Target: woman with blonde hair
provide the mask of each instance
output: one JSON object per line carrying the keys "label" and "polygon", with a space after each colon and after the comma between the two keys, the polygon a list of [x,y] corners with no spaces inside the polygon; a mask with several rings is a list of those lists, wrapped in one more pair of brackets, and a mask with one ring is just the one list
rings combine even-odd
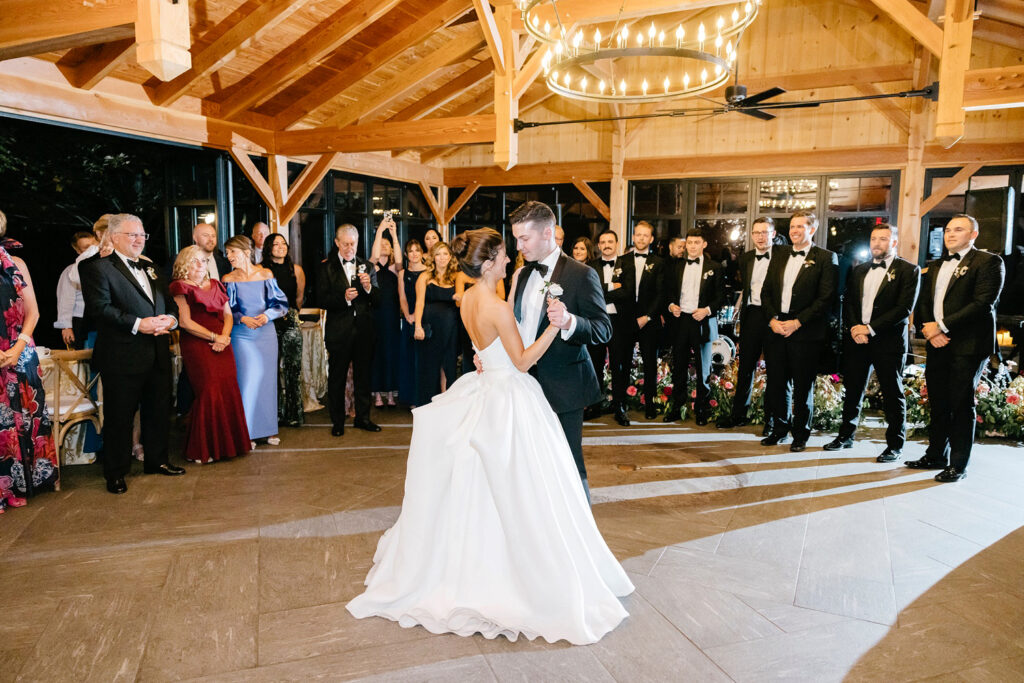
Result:
{"label": "woman with blonde hair", "polygon": [[226,291],[222,283],[209,277],[207,253],[195,244],[181,250],[174,262],[169,290],[177,305],[180,334],[180,346],[184,368],[195,397],[190,410],[191,419],[185,447],[185,459],[201,464],[248,453],[251,446],[242,400],[237,381],[235,358],[231,346],[233,319]]}
{"label": "woman with blonde hair", "polygon": [[456,262],[446,242],[437,242],[430,251],[431,265],[418,278],[416,285],[415,329],[414,338],[419,341],[417,397],[416,406],[427,404],[436,395],[444,391],[445,387],[456,380],[456,363],[458,346],[457,309],[454,301],[455,283],[457,272]]}
{"label": "woman with blonde hair", "polygon": [[278,445],[278,341],[274,327],[268,323],[285,315],[288,310],[288,300],[270,270],[252,262],[253,244],[246,236],[236,235],[225,243],[226,256],[234,269],[223,278],[234,323],[231,332],[231,342],[234,348],[238,382],[250,437],[255,440],[264,439],[271,445]]}

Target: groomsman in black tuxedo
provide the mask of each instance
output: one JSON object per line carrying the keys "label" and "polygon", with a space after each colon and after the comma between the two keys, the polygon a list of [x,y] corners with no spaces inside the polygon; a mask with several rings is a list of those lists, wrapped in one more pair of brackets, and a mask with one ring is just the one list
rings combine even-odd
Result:
{"label": "groomsman in black tuxedo", "polygon": [[[738,260],[738,268],[741,280],[741,288],[737,317],[740,335],[738,352],[739,364],[733,404],[731,415],[722,419],[716,426],[725,429],[749,425],[748,413],[755,369],[760,358],[765,351],[770,334],[769,321],[762,303],[763,287],[772,259],[785,258],[789,248],[774,245],[775,231],[774,219],[770,217],[758,217],[751,226],[751,234],[754,248],[742,254]],[[774,428],[768,398],[771,394],[770,385],[766,385],[764,397],[765,420],[763,436],[769,436]]]}
{"label": "groomsman in black tuxedo", "polygon": [[[618,315],[615,301],[623,291],[617,275],[618,239],[617,234],[609,229],[601,233],[598,238],[598,246],[599,256],[588,264],[595,270],[600,280],[604,294],[606,311],[611,321],[612,331],[611,339],[602,343],[588,345],[588,350],[599,382],[603,382],[605,363],[608,359],[612,380],[612,400],[614,405],[624,405],[626,397],[625,392],[629,368],[623,369],[621,359],[623,355],[621,347],[631,338],[631,328],[624,324],[625,320]],[[585,419],[592,419],[600,414],[600,402],[585,409]],[[616,419],[620,421],[623,416],[616,410]]]}
{"label": "groomsman in black tuxedo", "polygon": [[957,214],[947,224],[943,233],[947,254],[943,259],[930,261],[922,272],[921,292],[915,317],[927,342],[927,357],[925,375],[931,412],[928,447],[923,458],[905,463],[909,467],[919,469],[943,469],[935,478],[938,482],[954,482],[964,478],[973,443],[976,422],[975,391],[985,364],[996,348],[995,308],[1002,288],[1005,270],[1000,257],[973,248],[979,230],[977,220],[968,214]]}
{"label": "groomsman in black tuxedo", "polygon": [[[622,285],[622,299],[615,302],[618,312],[631,327],[630,340],[624,347],[619,361],[625,367],[627,375],[632,364],[633,348],[638,342],[642,363],[643,387],[646,419],[651,420],[658,416],[654,402],[657,386],[657,356],[663,295],[662,294],[665,266],[664,261],[653,253],[650,248],[653,241],[653,227],[645,221],[639,221],[633,229],[633,250],[618,259],[619,281]],[[620,423],[629,424],[624,404],[619,404],[616,417]]]}
{"label": "groomsman in black tuxedo", "polygon": [[700,231],[693,229],[687,232],[685,243],[686,255],[676,263],[668,278],[669,283],[665,289],[668,312],[676,322],[676,335],[673,347],[672,377],[673,389],[672,399],[663,418],[663,422],[672,422],[679,418],[680,409],[689,398],[688,369],[692,358],[694,362],[696,379],[695,420],[697,425],[702,426],[708,423],[710,393],[709,378],[711,367],[711,342],[718,338],[717,314],[725,299],[721,266],[704,253],[707,243]]}
{"label": "groomsman in black tuxedo", "polygon": [[[813,245],[812,239],[818,227],[818,219],[813,212],[797,211],[791,218],[789,232],[792,248],[771,261],[761,294],[762,304],[769,319],[770,336],[767,345],[767,372],[772,376],[770,403],[774,424],[772,433],[760,442],[767,447],[785,443],[790,430],[793,436],[792,452],[803,452],[810,433],[813,415],[813,392],[820,352],[825,342],[829,317],[835,304],[838,278],[838,260],[835,253]],[[792,383],[792,422],[790,418],[790,383]]]}
{"label": "groomsman in black tuxedo", "polygon": [[873,227],[870,239],[871,260],[854,268],[847,281],[844,299],[844,321],[846,330],[842,370],[845,392],[842,422],[836,438],[823,448],[829,452],[852,447],[868,377],[873,366],[881,388],[886,422],[886,448],[877,458],[878,463],[894,462],[900,458],[905,440],[906,405],[902,377],[908,346],[908,321],[916,301],[919,289],[920,268],[896,256],[898,236],[897,227],[882,223]]}
{"label": "groomsman in black tuxedo", "polygon": [[316,285],[317,302],[327,311],[325,329],[325,346],[328,353],[328,404],[332,422],[332,436],[343,436],[345,419],[345,386],[350,363],[353,371],[355,418],[352,426],[366,431],[379,432],[382,428],[370,420],[370,375],[376,334],[373,314],[379,295],[375,270],[370,261],[356,256],[359,234],[353,225],[345,224],[337,227],[335,241],[338,251],[329,255],[318,267]]}
{"label": "groomsman in black tuxedo", "polygon": [[104,475],[109,493],[120,494],[127,490],[125,478],[130,472],[134,415],[140,409],[141,441],[145,452],[144,473],[173,476],[185,474],[185,469],[169,464],[168,451],[169,414],[171,399],[171,359],[168,332],[178,326],[166,281],[152,262],[139,258],[148,237],[139,218],[127,213],[109,217],[108,232],[114,251],[108,256],[81,262],[81,279],[86,309],[97,330],[92,364],[102,377],[104,400]]}

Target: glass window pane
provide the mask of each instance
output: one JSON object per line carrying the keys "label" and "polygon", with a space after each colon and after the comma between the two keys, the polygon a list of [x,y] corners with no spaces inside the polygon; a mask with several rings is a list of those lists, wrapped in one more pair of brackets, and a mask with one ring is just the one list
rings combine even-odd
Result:
{"label": "glass window pane", "polygon": [[813,178],[791,178],[787,179],[766,180],[760,181],[759,208],[762,213],[791,213],[798,210],[817,210],[817,200],[818,180]]}
{"label": "glass window pane", "polygon": [[747,213],[748,203],[749,183],[743,182],[741,183],[699,183],[695,184],[696,200],[696,215],[731,214]]}
{"label": "glass window pane", "polygon": [[373,186],[372,205],[372,213],[375,218],[381,217],[386,212],[390,212],[394,214],[400,214],[401,206],[401,192],[400,188],[376,184]]}
{"label": "glass window pane", "polygon": [[870,236],[873,226],[882,223],[888,222],[888,216],[877,216],[873,217],[850,217],[830,218],[829,223],[829,230],[826,241],[826,248],[837,253],[841,262],[852,266],[866,261],[871,258],[870,253]]}
{"label": "glass window pane", "polygon": [[860,178],[831,178],[828,182],[829,212],[854,212],[858,210]]}
{"label": "glass window pane", "polygon": [[892,176],[873,176],[871,177],[864,177],[860,179],[859,206],[858,210],[862,212],[873,211],[889,211],[892,186]]}
{"label": "glass window pane", "polygon": [[327,179],[325,178],[314,188],[309,196],[303,203],[303,208],[318,209],[322,209],[326,208]]}
{"label": "glass window pane", "polygon": [[747,223],[746,219],[733,219],[697,218],[694,222],[696,228],[700,230],[708,244],[706,250],[710,256],[716,260],[725,261],[725,250],[730,249],[731,257],[737,257],[743,250],[746,240],[746,231]]}
{"label": "glass window pane", "polygon": [[663,184],[658,185],[658,215],[671,216],[681,214],[677,200],[677,186],[674,184]]}
{"label": "glass window pane", "polygon": [[412,218],[429,219],[433,217],[426,198],[422,195],[422,190],[418,188],[414,188],[407,191],[406,195],[407,209],[406,216]]}
{"label": "glass window pane", "polygon": [[335,210],[344,212],[349,209],[349,194],[348,192],[349,182],[348,178],[339,177],[333,177],[334,191],[334,202]]}
{"label": "glass window pane", "polygon": [[653,215],[657,213],[658,195],[658,185],[647,183],[635,183],[633,186],[633,202],[632,213],[634,216]]}

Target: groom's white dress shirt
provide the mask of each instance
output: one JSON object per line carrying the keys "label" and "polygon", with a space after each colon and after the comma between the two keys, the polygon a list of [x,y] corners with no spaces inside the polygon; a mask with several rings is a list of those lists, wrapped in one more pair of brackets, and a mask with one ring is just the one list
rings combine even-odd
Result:
{"label": "groom's white dress shirt", "polygon": [[[518,324],[524,347],[528,347],[536,341],[538,328],[542,315],[546,316],[547,307],[543,289],[545,281],[549,281],[562,251],[556,247],[550,254],[539,261],[540,264],[547,266],[547,273],[543,278],[537,270],[531,270],[526,282],[518,285],[524,288],[521,303],[521,311],[522,319]],[[577,322],[574,315],[567,313],[571,320],[568,330],[561,330],[562,340],[568,339],[575,330]]]}

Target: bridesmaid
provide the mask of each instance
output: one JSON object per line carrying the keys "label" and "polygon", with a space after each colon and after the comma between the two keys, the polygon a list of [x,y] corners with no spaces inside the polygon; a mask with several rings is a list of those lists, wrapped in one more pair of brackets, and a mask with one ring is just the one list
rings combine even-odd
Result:
{"label": "bridesmaid", "polygon": [[423,262],[426,267],[431,267],[431,254],[435,245],[441,241],[440,236],[437,230],[433,228],[428,228],[424,234],[423,241],[424,249]]}
{"label": "bridesmaid", "polygon": [[416,291],[417,280],[426,269],[423,260],[423,248],[419,241],[413,238],[407,241],[404,250],[406,267],[400,271],[401,285],[399,289],[399,303],[402,315],[401,326],[401,341],[399,349],[399,402],[414,407],[417,403],[417,376],[418,372],[417,351],[418,344],[414,344],[415,314],[417,300]]}
{"label": "bridesmaid", "polygon": [[382,407],[385,402],[392,407],[396,405],[399,383],[399,350],[401,337],[399,281],[398,275],[402,267],[402,255],[392,247],[398,244],[395,222],[389,213],[378,226],[371,252],[371,261],[375,267],[380,294],[374,312],[377,333],[371,378],[371,390],[377,407]]}
{"label": "bridesmaid", "polygon": [[269,270],[252,263],[252,242],[246,236],[236,235],[225,243],[226,256],[234,269],[223,278],[235,324],[232,329],[232,343],[235,351],[238,382],[242,397],[250,437],[255,440],[264,439],[271,445],[278,445],[278,402],[277,398],[278,348],[276,333],[268,323],[285,315],[288,309],[287,299]]}
{"label": "bridesmaid", "polygon": [[178,308],[179,327],[183,332],[179,342],[185,371],[194,393],[194,399],[190,411],[191,419],[185,447],[186,460],[202,464],[248,453],[252,448],[236,374],[235,356],[230,345],[233,319],[223,283],[209,278],[206,254],[200,247],[193,245],[183,249],[175,260],[169,290]]}
{"label": "bridesmaid", "polygon": [[302,378],[302,338],[299,322],[298,312],[303,303],[306,280],[303,268],[293,263],[289,255],[289,245],[283,234],[273,233],[264,240],[262,266],[273,273],[275,279],[288,300],[288,313],[275,321],[280,357],[280,367],[278,385],[278,422],[291,427],[301,427],[304,421]]}
{"label": "bridesmaid", "polygon": [[422,406],[456,380],[456,361],[458,341],[457,321],[458,313],[454,300],[456,265],[447,243],[438,242],[431,251],[432,267],[421,274],[416,285],[415,331],[414,338],[419,341],[418,366],[418,397],[415,405]]}

